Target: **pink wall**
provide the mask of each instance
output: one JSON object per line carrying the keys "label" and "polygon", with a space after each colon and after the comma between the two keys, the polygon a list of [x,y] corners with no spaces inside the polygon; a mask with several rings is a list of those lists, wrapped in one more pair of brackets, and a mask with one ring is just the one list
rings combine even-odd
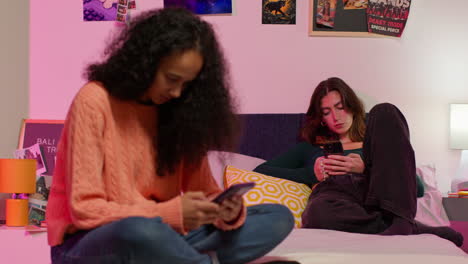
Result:
{"label": "pink wall", "polygon": [[[248,113],[301,112],[305,110],[314,87],[322,80],[331,76],[339,76],[348,82],[364,100],[367,109],[379,102],[389,101],[399,106],[406,115],[410,124],[413,145],[416,151],[418,163],[433,163],[437,167],[440,189],[446,191],[450,185],[450,179],[454,177],[460,158],[460,151],[450,150],[448,146],[448,103],[467,103],[468,69],[468,35],[463,33],[468,26],[468,18],[465,13],[466,0],[451,0],[451,12],[440,12],[440,0],[413,0],[407,27],[401,39],[312,37],[307,37],[309,0],[297,0],[297,25],[261,25],[261,0],[235,0],[233,16],[204,16],[215,26],[230,64],[234,91],[238,98],[241,112]],[[73,96],[84,82],[81,75],[85,65],[97,59],[109,34],[117,26],[112,22],[82,22],[82,2],[78,0],[50,0],[46,1],[31,1],[30,70],[30,118],[63,119]],[[140,10],[162,6],[162,0],[137,0]]]}
{"label": "pink wall", "polygon": [[[234,88],[243,112],[302,112],[306,108],[310,94],[317,83],[328,76],[346,72],[349,66],[335,61],[341,61],[340,52],[350,60],[354,60],[365,53],[367,48],[375,43],[385,42],[380,40],[347,39],[348,43],[358,43],[362,48],[348,52],[341,43],[332,38],[308,38],[307,33],[308,2],[303,0],[297,1],[297,25],[261,25],[261,1],[237,0],[235,4],[235,14],[231,16],[205,16],[206,19],[214,24],[230,64]],[[86,64],[97,59],[111,31],[118,27],[115,22],[83,22],[81,1],[31,1],[31,87],[30,112],[32,117],[51,118],[64,118],[70,101],[83,82],[81,75]],[[138,5],[141,10],[162,6],[162,0],[138,0]],[[360,76],[347,80],[360,79]]]}

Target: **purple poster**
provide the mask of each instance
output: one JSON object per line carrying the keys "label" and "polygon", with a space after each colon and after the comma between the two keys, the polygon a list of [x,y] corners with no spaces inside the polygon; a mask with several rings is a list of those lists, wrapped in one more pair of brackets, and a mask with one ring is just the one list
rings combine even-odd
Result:
{"label": "purple poster", "polygon": [[35,144],[39,144],[41,147],[45,162],[46,170],[42,175],[52,176],[54,171],[55,165],[55,158],[57,150],[58,143],[60,138],[63,127],[63,121],[55,120],[35,120],[29,119],[24,121],[23,127],[21,132],[19,145],[18,148],[22,149],[30,147]]}
{"label": "purple poster", "polygon": [[408,19],[411,2],[411,0],[369,0],[367,11],[368,32],[373,33],[397,37],[401,37],[406,24],[407,19]]}
{"label": "purple poster", "polygon": [[197,14],[215,14],[232,13],[232,0],[164,0],[164,7],[183,7],[188,9]]}
{"label": "purple poster", "polygon": [[83,0],[83,21],[115,21],[117,16],[117,10],[118,0]]}

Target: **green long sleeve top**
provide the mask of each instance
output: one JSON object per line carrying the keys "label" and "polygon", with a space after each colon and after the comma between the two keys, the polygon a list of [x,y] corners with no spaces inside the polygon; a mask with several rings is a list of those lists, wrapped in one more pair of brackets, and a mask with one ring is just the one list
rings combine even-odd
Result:
{"label": "green long sleeve top", "polygon": [[[266,161],[255,168],[254,171],[271,176],[309,185],[312,185],[318,182],[314,172],[314,165],[316,159],[324,155],[322,149],[307,142],[301,142],[286,152],[273,159]],[[424,187],[419,176],[416,175],[417,183],[417,197],[421,197],[424,196]],[[345,156],[353,152],[362,156],[362,149],[354,149],[352,150],[345,150]]]}

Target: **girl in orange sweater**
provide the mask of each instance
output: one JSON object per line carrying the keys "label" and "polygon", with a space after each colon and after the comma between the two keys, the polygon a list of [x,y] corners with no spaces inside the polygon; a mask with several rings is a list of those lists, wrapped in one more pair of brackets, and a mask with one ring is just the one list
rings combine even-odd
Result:
{"label": "girl in orange sweater", "polygon": [[211,174],[206,156],[208,150],[232,148],[238,126],[226,78],[225,62],[211,26],[184,9],[161,9],[147,12],[135,19],[107,48],[104,62],[89,65],[87,72],[89,82],[80,89],[69,110],[60,142],[47,211],[48,235],[53,263],[213,263],[217,259],[222,263],[245,263],[266,254],[285,238],[293,228],[293,217],[287,208],[279,205],[262,205],[244,208],[241,197],[229,198],[219,205],[210,201],[221,191]]}

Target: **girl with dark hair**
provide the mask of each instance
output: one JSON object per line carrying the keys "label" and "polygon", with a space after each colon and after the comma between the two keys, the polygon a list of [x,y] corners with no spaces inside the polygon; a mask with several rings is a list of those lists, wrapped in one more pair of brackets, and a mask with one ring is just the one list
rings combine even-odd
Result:
{"label": "girl with dark hair", "polygon": [[[458,246],[462,246],[463,240],[461,234],[448,227],[429,227],[414,220],[416,213],[416,198],[424,195],[424,189],[422,183],[416,176],[415,155],[410,143],[408,126],[404,116],[395,106],[387,103],[375,105],[369,113],[366,124],[363,104],[351,88],[340,78],[330,78],[321,82],[314,91],[306,115],[306,120],[301,133],[305,141],[275,159],[266,162],[258,166],[255,171],[269,175],[315,186],[309,198],[308,204],[302,216],[302,227],[309,228],[329,229],[349,232],[388,235],[405,235],[427,233],[434,234],[451,241]],[[331,141],[338,141],[342,144],[344,151],[343,155],[332,155],[324,156],[324,151],[319,146]]]}
{"label": "girl with dark hair", "polygon": [[238,123],[231,98],[224,59],[211,25],[184,9],[163,9],[149,11],[134,19],[108,47],[104,62],[89,65],[87,72],[88,83],[83,86],[74,99],[67,116],[61,138],[47,210],[48,236],[53,263],[214,263],[216,258],[222,263],[244,263],[262,256],[271,250],[289,234],[295,224],[292,215],[286,207],[278,205],[262,205],[245,208],[239,196],[227,199],[220,204],[210,201],[221,192],[211,174],[206,155],[208,150],[219,149],[224,150],[233,148],[238,129]]}

